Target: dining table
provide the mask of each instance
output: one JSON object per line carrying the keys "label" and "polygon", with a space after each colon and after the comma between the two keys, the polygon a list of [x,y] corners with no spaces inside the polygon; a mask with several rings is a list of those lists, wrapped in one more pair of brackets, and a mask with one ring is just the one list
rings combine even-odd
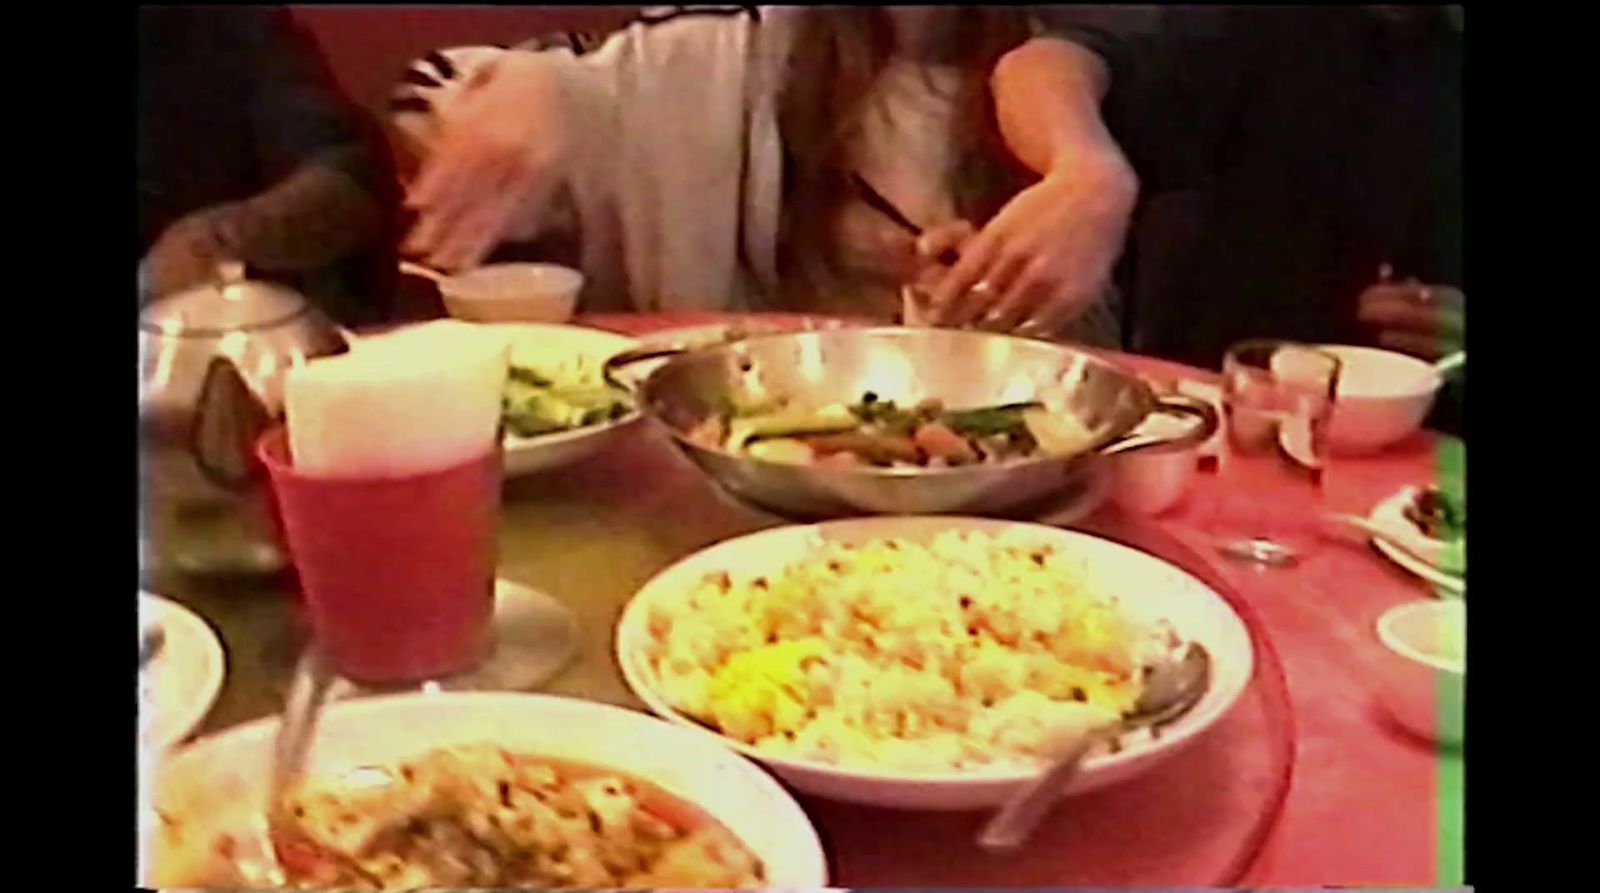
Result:
{"label": "dining table", "polygon": [[[1207,733],[1139,778],[1063,800],[1024,849],[1004,855],[986,853],[974,842],[984,814],[894,811],[796,795],[824,841],[835,887],[1192,886],[1458,886],[1464,883],[1463,753],[1410,735],[1387,717],[1376,701],[1384,652],[1374,628],[1380,614],[1400,603],[1437,597],[1431,588],[1361,540],[1331,538],[1293,567],[1246,564],[1219,554],[1205,530],[1206,508],[1218,495],[1249,484],[1224,457],[1196,479],[1180,504],[1154,517],[1127,514],[1109,500],[1092,509],[1036,518],[1125,543],[1181,567],[1223,596],[1246,623],[1256,644],[1256,676],[1233,710]],[[579,641],[574,659],[539,691],[645,710],[624,682],[613,653],[613,628],[628,599],[652,576],[695,551],[732,537],[791,522],[726,496],[677,449],[661,426],[647,421],[575,464],[505,481],[499,532],[499,575],[559,599],[576,614]],[[286,577],[247,581],[166,574],[145,587],[194,610],[215,628],[227,653],[227,679],[198,735],[278,713],[307,636]],[[1425,430],[1377,455],[1333,459],[1324,471],[1325,509],[1363,515],[1402,487],[1433,483],[1443,466],[1460,467],[1466,450],[1461,440]],[[745,315],[698,313],[588,314],[573,322],[636,337],[691,326],[750,323]],[[1104,358],[1144,377],[1216,383],[1217,373],[1119,352],[1099,351]],[[759,321],[780,328],[810,324],[804,317],[764,315]]]}

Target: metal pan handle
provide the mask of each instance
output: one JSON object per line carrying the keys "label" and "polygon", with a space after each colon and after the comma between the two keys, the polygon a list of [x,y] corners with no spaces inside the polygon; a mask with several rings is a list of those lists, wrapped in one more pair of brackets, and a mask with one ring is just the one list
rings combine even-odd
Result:
{"label": "metal pan handle", "polygon": [[617,373],[629,366],[652,360],[677,356],[688,352],[689,348],[681,346],[659,347],[637,348],[621,352],[608,359],[602,367],[602,373],[605,381],[611,386],[632,395],[636,395],[637,389],[634,385],[620,378]]}
{"label": "metal pan handle", "polygon": [[1148,435],[1129,435],[1106,446],[1100,450],[1100,455],[1107,456],[1159,447],[1175,450],[1198,446],[1210,440],[1220,426],[1220,420],[1214,407],[1207,401],[1179,394],[1159,395],[1152,411],[1199,418],[1200,423],[1185,433],[1171,437]]}

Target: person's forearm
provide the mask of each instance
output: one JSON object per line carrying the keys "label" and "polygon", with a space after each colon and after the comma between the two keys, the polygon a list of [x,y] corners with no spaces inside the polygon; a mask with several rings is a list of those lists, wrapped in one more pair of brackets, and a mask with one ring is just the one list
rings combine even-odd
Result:
{"label": "person's forearm", "polygon": [[1041,175],[1085,160],[1123,163],[1121,153],[1104,124],[1099,107],[1111,81],[1108,68],[1096,53],[1061,38],[1037,37],[1003,56],[990,77],[999,127],[1004,142],[1020,162]]}
{"label": "person's forearm", "polygon": [[303,272],[325,267],[369,243],[380,232],[381,212],[373,196],[330,159],[309,161],[267,191],[236,204],[230,223],[230,240],[246,264],[274,272]]}

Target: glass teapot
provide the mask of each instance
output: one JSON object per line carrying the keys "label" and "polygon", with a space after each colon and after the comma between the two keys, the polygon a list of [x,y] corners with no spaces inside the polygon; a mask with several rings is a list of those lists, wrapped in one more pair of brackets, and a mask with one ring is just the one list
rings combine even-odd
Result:
{"label": "glass teapot", "polygon": [[252,449],[258,436],[282,417],[284,376],[289,369],[315,357],[347,351],[346,333],[296,292],[276,284],[247,280],[242,264],[221,266],[216,282],[152,301],[141,309],[139,322],[140,536],[142,575],[177,573],[267,575],[285,567]]}

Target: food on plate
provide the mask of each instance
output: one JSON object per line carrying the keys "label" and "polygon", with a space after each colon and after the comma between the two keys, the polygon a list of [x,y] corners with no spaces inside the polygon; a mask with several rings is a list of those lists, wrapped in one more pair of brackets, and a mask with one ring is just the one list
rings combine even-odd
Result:
{"label": "food on plate", "polygon": [[1070,411],[1048,409],[1037,401],[955,410],[947,409],[939,400],[926,400],[907,407],[868,391],[853,405],[795,406],[785,401],[743,406],[729,404],[691,428],[685,436],[698,445],[770,461],[843,467],[950,467],[1083,452],[1093,446],[1093,433]]}
{"label": "food on plate", "polygon": [[1404,512],[1406,518],[1427,536],[1436,540],[1451,540],[1464,538],[1466,534],[1466,503],[1464,493],[1453,494],[1439,487],[1420,488],[1405,507]]}
{"label": "food on plate", "polygon": [[965,531],[949,531],[924,544],[902,539],[879,539],[857,544],[831,544],[769,576],[740,578],[718,573],[650,605],[642,657],[653,690],[677,711],[766,755],[819,761],[847,767],[930,773],[976,768],[1033,769],[1048,761],[1064,736],[1078,734],[1129,713],[1141,695],[1145,668],[1175,657],[1181,643],[1167,622],[1133,617],[1080,558],[1048,546]]}
{"label": "food on plate", "polygon": [[516,363],[510,365],[503,403],[506,427],[514,435],[525,438],[574,429],[622,418],[633,408],[629,396],[604,381],[598,364],[591,364],[582,357],[570,360],[534,366]]}
{"label": "food on plate", "polygon": [[[608,769],[510,752],[487,744],[437,749],[390,766],[362,768],[297,790],[289,803],[295,829],[279,838],[277,847],[291,887],[390,890],[429,888],[509,888],[760,887],[766,874],[760,861],[734,835],[701,811],[655,786]],[[215,864],[227,864],[238,845],[231,835],[214,838]]]}
{"label": "food on plate", "polygon": [[1438,570],[1456,576],[1465,576],[1467,563],[1466,504],[1464,488],[1458,485],[1420,487],[1403,504],[1402,513],[1407,523],[1428,540],[1415,550]]}

